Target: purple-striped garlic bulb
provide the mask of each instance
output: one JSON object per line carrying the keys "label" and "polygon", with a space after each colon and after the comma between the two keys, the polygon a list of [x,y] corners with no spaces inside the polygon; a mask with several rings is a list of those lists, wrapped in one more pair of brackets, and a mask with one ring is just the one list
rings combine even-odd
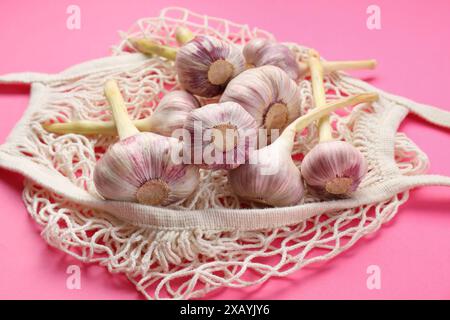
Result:
{"label": "purple-striped garlic bulb", "polygon": [[292,122],[272,144],[257,150],[253,150],[250,155],[249,161],[228,173],[229,182],[235,194],[244,199],[263,203],[268,205],[277,206],[289,206],[297,204],[302,200],[304,193],[304,188],[299,168],[295,164],[292,159],[291,153],[293,148],[295,135],[306,127],[312,122],[333,111],[340,108],[365,101],[368,101],[374,98],[374,94],[362,94],[331,103],[323,108],[316,109]]}
{"label": "purple-striped garlic bulb", "polygon": [[135,202],[147,205],[158,206],[163,206],[186,199],[196,188],[199,182],[199,175],[198,168],[193,165],[186,165],[173,161],[174,150],[179,150],[179,141],[174,138],[161,136],[153,133],[140,133],[128,117],[124,102],[116,82],[111,80],[105,84],[105,94],[110,104],[120,141],[111,146],[95,166],[94,175],[94,182],[98,192],[106,199]]}
{"label": "purple-striped garlic bulb", "polygon": [[[237,167],[248,159],[248,155],[251,149],[255,147],[256,143],[256,132],[257,128],[254,118],[238,104],[233,102],[223,102],[225,103],[212,104],[206,105],[191,112],[186,121],[184,128],[189,133],[190,143],[186,140],[184,146],[190,149],[195,164],[200,164],[204,167],[211,169],[232,169]],[[189,154],[185,150],[184,154]]]}
{"label": "purple-striped garlic bulb", "polygon": [[[175,90],[167,94],[163,97],[155,110],[149,117],[132,121],[139,131],[145,131],[157,133],[166,136],[171,136],[173,131],[177,129],[183,128],[185,122],[188,114],[193,110],[199,107],[200,105],[196,98],[192,95],[185,91],[179,90]],[[88,135],[96,134],[111,135],[117,135],[117,130],[114,121],[93,121],[83,120],[64,123],[43,124],[47,131],[60,134],[73,133]]]}
{"label": "purple-striped garlic bulb", "polygon": [[222,95],[220,101],[225,102],[232,101],[238,103],[249,113],[253,116],[258,127],[267,129],[269,137],[272,130],[282,131],[286,126],[301,115],[301,103],[302,99],[300,89],[294,81],[282,70],[277,67],[268,65],[263,67],[253,68],[245,71],[231,81],[230,82]]}
{"label": "purple-striped garlic bulb", "polygon": [[[303,78],[309,74],[309,67],[307,63],[301,61],[297,61],[295,54],[285,45],[271,40],[259,38],[255,38],[250,41],[244,46],[243,53],[248,67],[259,67],[265,65],[273,65],[278,67],[285,71],[292,79],[297,81]],[[376,67],[376,60],[335,61],[324,62],[324,69],[326,73],[334,71],[345,70],[372,69]]]}
{"label": "purple-striped garlic bulb", "polygon": [[203,97],[213,97],[222,93],[229,81],[240,73],[245,70],[245,60],[241,50],[238,46],[210,36],[197,36],[178,49],[158,44],[148,39],[132,39],[131,42],[136,49],[141,52],[147,54],[154,54],[162,56],[170,60],[175,60],[175,65],[179,80],[182,87],[193,94]]}
{"label": "purple-striped garlic bulb", "polygon": [[309,187],[319,194],[326,194],[339,196],[353,193],[358,187],[363,178],[367,172],[367,163],[360,151],[347,142],[341,141],[326,141],[320,143],[311,150],[305,157],[301,165],[302,174]]}
{"label": "purple-striped garlic bulb", "polygon": [[[315,193],[326,196],[339,197],[348,196],[356,190],[367,172],[368,168],[367,163],[361,152],[348,142],[334,140],[332,136],[329,116],[325,116],[319,122],[319,144],[314,147],[305,157],[301,165],[302,175],[308,185]],[[326,104],[325,90],[323,84],[323,68],[317,52],[311,51],[309,61],[311,73],[314,100],[316,109],[319,109]]]}
{"label": "purple-striped garlic bulb", "polygon": [[198,36],[179,49],[176,59],[176,67],[179,80],[184,89],[194,94],[204,97],[213,97],[222,93],[229,81],[243,71],[245,67],[245,62],[240,48],[232,44],[230,44],[216,38],[207,36]]}

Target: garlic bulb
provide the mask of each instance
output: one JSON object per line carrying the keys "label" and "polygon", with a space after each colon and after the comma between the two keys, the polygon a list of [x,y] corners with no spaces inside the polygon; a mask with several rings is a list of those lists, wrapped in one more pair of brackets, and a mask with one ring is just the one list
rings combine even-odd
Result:
{"label": "garlic bulb", "polygon": [[268,146],[255,151],[251,154],[249,163],[244,164],[233,170],[229,171],[228,176],[229,183],[235,194],[244,199],[274,206],[289,206],[297,204],[302,200],[304,193],[304,189],[300,171],[292,160],[289,148],[282,147],[280,138]]}
{"label": "garlic bulb", "polygon": [[361,153],[349,143],[342,141],[328,141],[320,143],[310,151],[304,159],[301,165],[302,174],[305,180],[310,187],[319,194],[342,195],[350,194],[356,190],[367,171],[367,163]]}
{"label": "garlic bulb", "polygon": [[130,39],[130,41],[137,50],[146,54],[156,54],[171,60],[176,60],[175,65],[180,83],[183,88],[193,94],[203,97],[213,97],[222,93],[230,80],[245,69],[245,60],[240,48],[237,46],[210,36],[197,36],[178,49],[158,44],[148,39]]}
{"label": "garlic bulb", "polygon": [[167,205],[182,200],[190,195],[195,189],[199,182],[199,173],[197,168],[192,165],[177,164],[173,159],[174,150],[177,150],[178,139],[166,137],[151,133],[140,133],[128,117],[123,100],[116,82],[108,81],[105,86],[105,94],[110,104],[120,139],[118,143],[112,145],[95,166],[94,175],[94,182],[99,193],[106,199],[137,202],[148,205]]}
{"label": "garlic bulb", "polygon": [[204,97],[213,97],[221,94],[224,90],[228,82],[244,70],[245,64],[244,58],[240,49],[236,46],[212,37],[204,36],[198,36],[179,49],[176,59],[176,67],[179,80],[183,88],[192,93]]}
{"label": "garlic bulb", "polygon": [[149,131],[166,136],[171,136],[172,132],[183,127],[187,117],[194,110],[200,107],[200,104],[194,96],[183,90],[177,90],[169,93],[163,97],[155,111],[147,120],[146,130],[139,130],[142,131]]}
{"label": "garlic bulb", "polygon": [[[266,39],[256,38],[249,41],[244,47],[243,52],[248,67],[259,67],[265,65],[273,65],[278,67],[285,71],[293,80],[298,80],[308,75],[309,73],[309,67],[307,63],[297,60],[294,53],[285,45]],[[376,60],[369,60],[343,61],[334,61],[324,62],[323,66],[326,73],[334,71],[345,70],[372,69],[376,67]]]}
{"label": "garlic bulb", "polygon": [[243,53],[248,67],[258,67],[266,65],[271,65],[276,66],[285,71],[291,79],[296,80],[300,77],[300,72],[299,65],[293,52],[286,46],[273,41],[260,38],[254,38],[244,46]]}
{"label": "garlic bulb", "polygon": [[[166,136],[171,136],[173,131],[183,127],[187,116],[191,111],[199,107],[200,105],[196,98],[187,92],[180,90],[175,90],[165,95],[161,100],[158,106],[149,118],[132,121],[139,131],[148,131],[160,134]],[[60,134],[73,133],[88,135],[94,134],[117,135],[116,127],[113,121],[86,121],[84,120],[65,123],[44,124],[43,126],[47,131]]]}
{"label": "garlic bulb", "polygon": [[184,128],[189,134],[190,139],[190,144],[185,140],[185,146],[191,148],[195,164],[201,164],[205,167],[212,169],[231,169],[236,167],[245,162],[248,157],[249,151],[256,145],[256,123],[252,116],[245,111],[239,104],[232,102],[227,102],[223,103],[206,105],[191,112],[186,121]]}
{"label": "garlic bulb", "polygon": [[[314,191],[327,196],[345,196],[350,194],[356,190],[367,171],[367,164],[362,154],[353,146],[347,142],[341,141],[334,141],[332,136],[329,116],[324,116],[319,123],[319,144],[312,149],[305,157],[302,163],[301,168],[302,174],[306,182]],[[326,104],[325,93],[323,82],[323,69],[318,56],[317,52],[311,52],[310,57],[310,66],[312,78],[313,94],[315,103],[315,107],[319,109]]]}
{"label": "garlic bulb", "polygon": [[220,100],[222,102],[232,101],[238,103],[249,113],[255,118],[257,126],[267,129],[269,136],[272,129],[279,131],[283,130],[287,125],[300,116],[301,112],[301,95],[299,87],[296,84],[284,71],[277,67],[268,65],[247,70],[235,78],[229,83]]}
{"label": "garlic bulb", "polygon": [[361,94],[332,103],[322,108],[312,110],[307,114],[299,118],[289,125],[275,142],[263,148],[254,151],[250,154],[249,161],[228,173],[229,181],[230,185],[235,193],[241,198],[274,206],[287,206],[294,205],[300,202],[303,197],[304,189],[300,172],[292,159],[291,154],[293,147],[295,134],[305,128],[308,124],[337,109],[347,106],[365,101],[371,101],[377,96],[373,94]]}

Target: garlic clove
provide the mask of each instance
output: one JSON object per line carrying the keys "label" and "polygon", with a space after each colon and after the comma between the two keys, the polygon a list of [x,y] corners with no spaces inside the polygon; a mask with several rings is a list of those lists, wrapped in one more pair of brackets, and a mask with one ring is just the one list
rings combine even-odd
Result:
{"label": "garlic clove", "polygon": [[[155,110],[150,117],[132,121],[139,131],[148,131],[167,136],[170,136],[175,130],[183,127],[187,116],[192,110],[198,108],[200,105],[197,99],[186,91],[180,90],[175,90],[167,94],[163,97]],[[83,120],[64,123],[43,124],[44,129],[50,132],[60,134],[73,133],[87,135],[99,134],[108,135],[117,135],[116,127],[113,121],[91,121]]]}
{"label": "garlic clove", "polygon": [[290,78],[294,80],[299,79],[300,75],[299,65],[293,52],[286,46],[271,40],[256,38],[248,42],[244,47],[243,52],[246,62],[249,66],[258,67],[266,65],[272,65],[278,67],[287,73]]}
{"label": "garlic clove", "polygon": [[191,148],[191,153],[194,157],[194,163],[201,164],[205,167],[212,169],[229,169],[234,168],[245,162],[248,157],[249,150],[256,144],[256,123],[252,116],[245,111],[239,104],[232,102],[227,102],[223,103],[213,104],[206,105],[191,112],[187,118],[184,128],[189,133],[190,143],[185,143],[186,147]]}
{"label": "garlic clove", "polygon": [[179,49],[176,58],[176,67],[179,80],[185,90],[197,95],[204,97],[213,97],[221,94],[230,80],[244,70],[245,65],[245,61],[241,51],[236,45],[227,43],[214,37],[206,36],[198,36]]}
{"label": "garlic clove", "polygon": [[366,173],[368,168],[366,160],[360,151],[347,142],[341,141],[329,141],[320,143],[311,150],[304,159],[301,165],[301,169],[302,175],[308,185],[316,192],[323,195],[326,194],[337,196],[343,196],[348,195],[356,190]]}
{"label": "garlic clove", "polygon": [[221,97],[220,102],[232,101],[238,103],[249,113],[255,118],[258,127],[267,129],[270,134],[270,130],[283,130],[287,125],[300,116],[301,104],[301,93],[299,88],[296,84],[284,71],[277,67],[273,66],[264,66],[251,69],[245,71],[235,78],[231,80]]}

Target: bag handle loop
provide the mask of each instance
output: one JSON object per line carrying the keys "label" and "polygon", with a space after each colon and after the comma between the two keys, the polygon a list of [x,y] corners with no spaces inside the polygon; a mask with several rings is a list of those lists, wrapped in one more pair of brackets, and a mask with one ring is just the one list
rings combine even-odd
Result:
{"label": "bag handle loop", "polygon": [[408,109],[413,113],[432,124],[442,127],[446,128],[450,128],[450,112],[439,108],[427,105],[415,103],[408,103]]}
{"label": "bag handle loop", "polygon": [[54,75],[42,73],[30,72],[24,72],[22,73],[13,73],[7,74],[0,76],[0,83],[7,84],[30,84],[34,82],[43,82],[54,79]]}

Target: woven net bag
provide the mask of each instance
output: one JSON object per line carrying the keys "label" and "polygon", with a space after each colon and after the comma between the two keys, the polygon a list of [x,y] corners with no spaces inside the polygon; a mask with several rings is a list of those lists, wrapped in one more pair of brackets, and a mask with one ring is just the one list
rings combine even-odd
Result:
{"label": "woven net bag", "polygon": [[[395,216],[399,208],[407,199],[411,188],[427,185],[450,185],[450,177],[425,174],[428,164],[427,156],[404,134],[397,132],[400,123],[410,111],[436,125],[450,127],[450,113],[388,94],[342,73],[334,73],[326,77],[327,98],[331,100],[347,95],[370,91],[379,92],[380,100],[372,105],[362,105],[331,117],[336,124],[335,136],[353,143],[368,160],[370,169],[359,189],[351,198],[333,201],[320,201],[309,194],[301,205],[282,208],[266,208],[239,199],[228,186],[226,172],[201,170],[201,182],[197,191],[188,199],[165,208],[158,208],[132,203],[102,200],[95,190],[92,175],[95,164],[115,138],[99,136],[88,138],[77,134],[56,135],[46,132],[40,124],[48,121],[107,120],[111,118],[103,94],[103,85],[106,78],[117,79],[128,103],[131,117],[138,118],[149,116],[164,94],[177,86],[173,64],[157,57],[149,58],[130,50],[126,39],[131,36],[146,36],[168,44],[174,44],[174,30],[177,25],[187,26],[197,34],[208,34],[241,45],[255,37],[273,38],[269,33],[221,19],[195,14],[179,7],[162,10],[160,17],[141,19],[127,32],[121,34],[123,40],[113,48],[114,56],[81,64],[54,75],[33,73],[10,74],[0,77],[2,83],[31,83],[31,96],[28,109],[0,149],[0,166],[25,175],[23,199],[30,215],[42,228],[42,236],[51,245],[84,262],[104,265],[111,273],[124,273],[147,298],[163,299],[168,298],[186,299],[200,297],[220,287],[242,287],[259,284],[274,276],[285,276],[310,264],[331,259],[349,248],[364,236],[374,232]],[[317,130],[312,124],[304,135],[297,135],[294,153],[297,160],[317,143]],[[311,85],[307,80],[299,83],[303,94],[302,113],[311,109]],[[296,44],[288,44],[300,60],[306,58],[307,49]]]}

